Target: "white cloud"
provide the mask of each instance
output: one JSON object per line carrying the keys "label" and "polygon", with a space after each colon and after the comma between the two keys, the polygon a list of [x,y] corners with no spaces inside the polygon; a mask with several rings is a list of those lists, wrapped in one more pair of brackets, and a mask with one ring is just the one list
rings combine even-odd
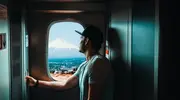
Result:
{"label": "white cloud", "polygon": [[74,49],[78,49],[76,50],[80,49],[76,46],[65,41],[65,40],[58,38],[52,41],[50,41],[49,46],[49,48],[61,48]]}

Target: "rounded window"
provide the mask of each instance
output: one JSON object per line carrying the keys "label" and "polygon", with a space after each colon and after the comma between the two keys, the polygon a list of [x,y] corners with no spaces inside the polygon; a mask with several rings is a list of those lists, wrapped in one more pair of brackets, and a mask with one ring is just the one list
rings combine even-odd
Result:
{"label": "rounded window", "polygon": [[84,60],[85,62],[85,56],[81,53],[79,51],[80,35],[75,32],[75,30],[77,30],[81,32],[84,30],[84,27],[80,24],[76,22],[58,22],[50,26],[49,33],[48,52],[48,68],[53,79],[58,80],[63,80],[75,73],[75,72],[79,66]]}

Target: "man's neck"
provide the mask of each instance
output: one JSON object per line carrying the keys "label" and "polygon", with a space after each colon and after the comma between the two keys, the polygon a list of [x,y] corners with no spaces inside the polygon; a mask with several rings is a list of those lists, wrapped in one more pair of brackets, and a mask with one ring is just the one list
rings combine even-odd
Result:
{"label": "man's neck", "polygon": [[99,53],[93,50],[89,50],[85,52],[86,60],[89,61],[92,57],[93,56]]}

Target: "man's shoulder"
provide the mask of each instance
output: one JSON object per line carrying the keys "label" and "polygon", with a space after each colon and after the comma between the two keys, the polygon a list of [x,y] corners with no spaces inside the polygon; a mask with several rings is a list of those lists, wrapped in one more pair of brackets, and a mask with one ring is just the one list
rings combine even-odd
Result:
{"label": "man's shoulder", "polygon": [[87,61],[85,61],[83,62],[78,66],[80,67],[84,65]]}
{"label": "man's shoulder", "polygon": [[94,63],[95,62],[99,61],[98,62],[106,63],[110,63],[110,61],[105,57],[101,55],[96,55],[94,59]]}
{"label": "man's shoulder", "polygon": [[111,67],[111,64],[109,60],[105,57],[101,55],[97,55],[93,58],[95,59],[92,59],[91,64],[92,62],[92,67],[103,68],[103,69],[106,68]]}

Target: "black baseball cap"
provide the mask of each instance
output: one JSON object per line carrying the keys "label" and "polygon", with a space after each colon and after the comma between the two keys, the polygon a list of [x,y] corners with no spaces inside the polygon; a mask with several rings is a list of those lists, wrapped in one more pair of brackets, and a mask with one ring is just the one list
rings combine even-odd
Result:
{"label": "black baseball cap", "polygon": [[87,27],[86,27],[84,31],[82,32],[80,32],[76,30],[75,31],[81,35],[87,37],[91,40],[98,43],[102,44],[103,40],[103,35],[102,31],[98,28],[92,25],[91,25]]}

